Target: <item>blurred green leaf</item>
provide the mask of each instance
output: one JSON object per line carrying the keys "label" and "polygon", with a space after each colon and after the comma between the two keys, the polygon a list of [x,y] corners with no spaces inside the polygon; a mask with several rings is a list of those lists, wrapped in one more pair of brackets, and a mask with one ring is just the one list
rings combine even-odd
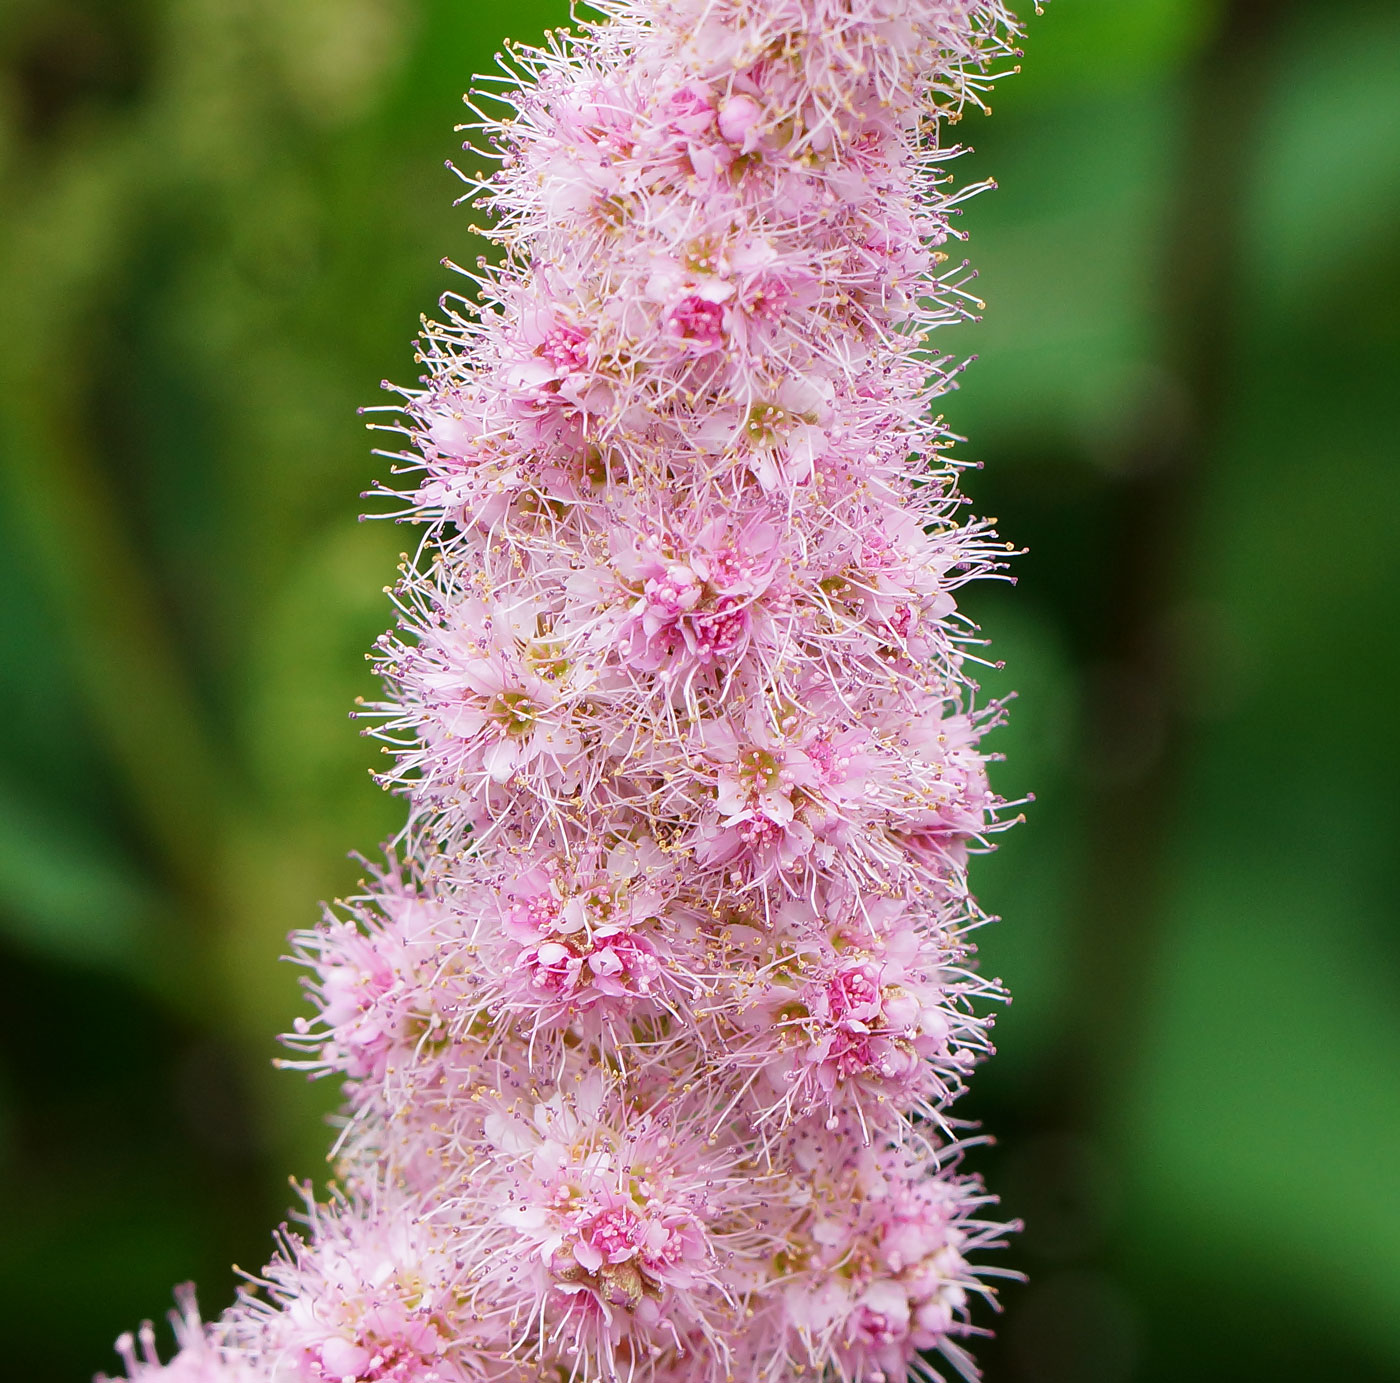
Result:
{"label": "blurred green leaf", "polygon": [[1123,94],[1086,95],[1030,113],[1009,112],[971,131],[978,153],[962,175],[995,176],[999,190],[970,203],[964,218],[986,308],[984,321],[950,333],[945,348],[979,356],[946,408],[957,429],[972,439],[973,454],[1067,448],[1109,461],[1144,392],[1157,382],[1161,330],[1156,305],[1165,213],[1181,151],[1175,91],[1152,83]]}
{"label": "blurred green leaf", "polygon": [[[1147,1046],[1152,1055],[1124,1120],[1130,1124],[1137,1216],[1171,1259],[1202,1264],[1226,1287],[1232,1278],[1248,1278],[1250,1292],[1286,1294],[1400,1365],[1400,1166],[1393,1154],[1400,1141],[1400,1019],[1394,1002],[1395,974],[1377,970],[1368,945],[1366,919],[1375,903],[1337,871],[1322,875],[1307,857],[1259,844],[1252,852],[1205,850],[1177,896],[1169,969],[1161,979]],[[1355,920],[1348,939],[1339,923],[1349,915]]]}
{"label": "blurred green leaf", "polygon": [[1047,0],[1043,13],[1029,22],[1021,73],[997,97],[998,114],[1031,102],[1042,103],[1069,95],[1078,98],[1097,91],[1121,96],[1182,65],[1203,47],[1220,18],[1221,0]]}
{"label": "blurred green leaf", "polygon": [[1275,100],[1267,115],[1258,169],[1249,191],[1246,264],[1253,289],[1272,307],[1317,309],[1353,271],[1358,256],[1369,257],[1393,239],[1400,214],[1400,12],[1392,5],[1377,4],[1322,25],[1306,14],[1295,20],[1295,36],[1276,79],[1287,98]]}
{"label": "blurred green leaf", "polygon": [[0,925],[12,940],[73,964],[137,970],[148,959],[154,935],[151,920],[162,905],[130,867],[108,853],[105,843],[81,837],[71,820],[48,820],[35,805],[0,787]]}

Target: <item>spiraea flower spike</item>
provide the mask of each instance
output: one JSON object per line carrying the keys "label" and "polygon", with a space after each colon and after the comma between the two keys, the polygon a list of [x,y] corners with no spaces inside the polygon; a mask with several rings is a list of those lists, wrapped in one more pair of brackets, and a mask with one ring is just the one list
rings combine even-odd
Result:
{"label": "spiraea flower spike", "polygon": [[951,434],[933,409],[959,369],[934,334],[977,310],[956,229],[949,129],[1014,56],[1015,22],[997,0],[603,0],[577,28],[510,51],[502,75],[473,95],[473,140],[494,152],[493,172],[464,175],[493,247],[420,338],[421,387],[402,392],[395,512],[423,534],[397,588],[398,626],[376,646],[388,697],[361,712],[391,757],[383,781],[408,799],[408,825],[365,890],[295,940],[316,1012],[289,1036],[296,1066],[346,1082],[336,1190],[283,1232],[276,1258],[212,1327],[185,1303],[174,1362],[126,1340],[127,1375],[144,1383],[780,1383],[807,1376],[868,1383],[976,1372],[965,1346],[991,1293],[981,1255],[1004,1238],[948,1110],[988,1045],[988,1002],[1001,992],[972,968],[969,932],[984,920],[967,888],[967,858],[999,823],[980,740],[1001,712],[977,697],[978,634],[956,603],[966,582],[1000,573],[1008,551],[986,523],[965,518]]}

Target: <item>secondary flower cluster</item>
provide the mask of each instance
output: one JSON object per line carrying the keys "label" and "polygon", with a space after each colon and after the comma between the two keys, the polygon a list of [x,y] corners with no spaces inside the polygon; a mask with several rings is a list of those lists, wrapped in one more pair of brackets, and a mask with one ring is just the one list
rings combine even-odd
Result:
{"label": "secondary flower cluster", "polygon": [[998,0],[606,0],[597,22],[513,54],[485,129],[499,161],[472,189],[500,252],[422,336],[423,387],[405,394],[402,514],[427,535],[396,589],[399,623],[376,647],[389,698],[362,709],[392,758],[383,779],[408,797],[409,826],[366,890],[296,941],[317,1010],[289,1038],[304,1069],[345,1080],[348,1106],[336,1153],[343,1190],[316,1204],[231,1312],[206,1329],[186,1302],[174,1362],[124,1340],[129,1377],[166,1383],[730,1383],[776,1383],[798,1374],[879,1383],[946,1362],[971,1377],[969,1304],[990,1271],[971,1260],[1002,1236],[945,1111],[988,1044],[985,1002],[1000,991],[969,968],[967,855],[996,823],[980,739],[999,712],[973,700],[973,629],[955,606],[963,583],[998,571],[1006,550],[986,524],[963,520],[948,432],[930,408],[956,372],[927,336],[967,314],[966,267],[945,268],[955,206],[940,136],[1009,52],[1015,25]]}

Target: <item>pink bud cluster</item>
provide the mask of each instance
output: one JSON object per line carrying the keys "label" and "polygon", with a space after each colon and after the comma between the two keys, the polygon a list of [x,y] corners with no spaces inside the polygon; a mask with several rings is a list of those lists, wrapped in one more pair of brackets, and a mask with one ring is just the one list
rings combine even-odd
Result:
{"label": "pink bud cluster", "polygon": [[336,1152],[342,1188],[317,1204],[223,1320],[206,1329],[187,1306],[173,1363],[125,1341],[129,1377],[173,1383],[775,1383],[806,1376],[886,1383],[948,1364],[970,1378],[971,1300],[991,1294],[975,1255],[1002,1239],[946,1110],[989,1045],[986,1002],[1001,991],[971,968],[968,932],[983,919],[966,887],[966,858],[997,824],[980,738],[1000,712],[975,700],[976,631],[955,603],[963,583],[1000,571],[1006,550],[986,523],[964,520],[949,432],[930,409],[957,371],[928,335],[969,314],[968,271],[942,248],[957,238],[944,132],[1009,53],[1017,30],[998,0],[604,0],[597,21],[512,54],[491,113],[480,116],[499,161],[472,189],[499,252],[422,335],[423,387],[405,394],[402,513],[426,534],[394,593],[401,618],[375,650],[389,698],[364,709],[393,759],[383,779],[409,799],[409,826],[366,891],[295,940],[317,1011],[288,1037],[305,1069],[344,1080],[348,1103]]}

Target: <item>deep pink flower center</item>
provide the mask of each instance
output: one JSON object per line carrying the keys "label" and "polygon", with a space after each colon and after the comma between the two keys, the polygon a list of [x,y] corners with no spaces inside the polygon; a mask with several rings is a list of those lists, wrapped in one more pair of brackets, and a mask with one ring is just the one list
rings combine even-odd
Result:
{"label": "deep pink flower center", "polygon": [[537,349],[537,353],[562,373],[580,372],[587,368],[589,361],[586,345],[587,335],[578,328],[560,325],[550,329]]}
{"label": "deep pink flower center", "polygon": [[671,322],[676,334],[685,340],[712,347],[720,344],[723,339],[723,310],[721,305],[695,295],[690,295],[682,299],[671,313]]}

